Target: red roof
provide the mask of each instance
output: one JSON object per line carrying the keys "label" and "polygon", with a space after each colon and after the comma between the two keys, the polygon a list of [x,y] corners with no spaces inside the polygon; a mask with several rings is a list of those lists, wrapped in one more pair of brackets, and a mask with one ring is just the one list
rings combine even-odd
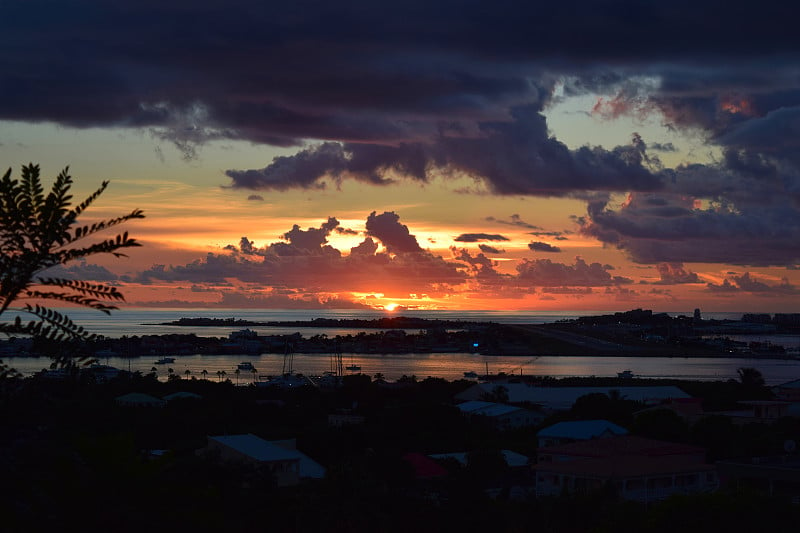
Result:
{"label": "red roof", "polygon": [[539,449],[539,455],[545,454],[563,456],[588,457],[643,456],[649,457],[677,455],[675,456],[704,454],[705,450],[699,447],[651,439],[630,435],[618,436],[581,441]]}
{"label": "red roof", "polygon": [[447,472],[445,469],[433,460],[423,454],[410,452],[403,455],[402,459],[411,465],[414,470],[416,479],[426,479],[446,476]]}
{"label": "red roof", "polygon": [[627,478],[632,477],[713,471],[716,467],[685,456],[661,456],[657,457],[637,456],[618,456],[609,458],[590,458],[539,464],[535,466],[536,471],[578,475],[601,478]]}

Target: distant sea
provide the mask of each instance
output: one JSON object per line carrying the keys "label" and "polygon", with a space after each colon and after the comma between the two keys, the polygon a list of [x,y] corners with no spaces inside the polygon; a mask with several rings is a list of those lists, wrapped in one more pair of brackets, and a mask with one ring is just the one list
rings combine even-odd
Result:
{"label": "distant sea", "polygon": [[[467,353],[391,354],[345,354],[343,364],[360,366],[362,372],[371,375],[380,373],[390,380],[412,374],[422,378],[430,376],[452,380],[463,378],[463,372],[520,374],[560,377],[581,376],[614,376],[622,370],[631,370],[637,377],[711,380],[736,379],[738,367],[754,367],[761,371],[767,383],[772,385],[800,378],[800,360],[779,360],[730,358],[541,356],[489,356]],[[316,318],[361,319],[402,316],[449,320],[489,321],[510,324],[540,324],[593,315],[612,314],[608,311],[572,311],[544,313],[483,311],[398,311],[393,313],[361,310],[264,310],[242,309],[159,309],[123,308],[107,316],[95,311],[80,309],[63,310],[76,322],[92,332],[110,337],[174,333],[226,337],[239,327],[187,327],[157,325],[187,317],[232,318],[253,321],[302,321]],[[116,357],[103,358],[100,362],[119,368],[147,373],[155,368],[160,379],[166,379],[170,367],[179,376],[200,378],[204,369],[209,380],[217,380],[217,372],[225,371],[227,378],[244,386],[260,376],[277,375],[282,371],[284,362],[281,354],[241,355],[178,355],[165,353],[129,359]],[[329,336],[356,333],[361,330],[341,328],[250,327],[260,335],[281,335],[299,332],[305,337],[324,333]],[[331,370],[331,354],[294,354],[293,370],[312,375]],[[48,366],[48,359],[15,357],[3,360],[27,376]],[[702,313],[706,319],[740,319],[743,313]],[[258,370],[257,375],[246,371],[234,374],[240,361],[250,361]],[[175,355],[175,363],[167,365],[155,365],[156,358]],[[800,336],[784,336],[787,347],[800,345]],[[693,314],[689,311],[668,313],[672,316]],[[757,337],[752,340],[774,340]]]}
{"label": "distant sea", "polygon": [[[199,336],[214,337],[226,336],[236,328],[228,327],[210,327],[194,328],[182,326],[170,326],[156,325],[178,320],[184,317],[231,318],[258,322],[281,321],[303,321],[318,318],[345,319],[374,319],[395,316],[399,316],[446,320],[463,320],[479,322],[494,322],[506,324],[541,324],[587,316],[614,314],[610,311],[567,311],[540,313],[527,311],[510,312],[506,311],[402,310],[391,312],[373,310],[327,309],[315,310],[247,309],[137,308],[132,307],[116,310],[110,315],[87,309],[63,309],[75,322],[91,332],[114,338],[122,336],[177,333],[193,333]],[[304,336],[324,333],[328,335],[353,332],[350,329],[250,327],[260,335],[275,335],[290,334],[300,331]],[[733,312],[703,313],[705,319],[740,319],[744,313]],[[680,312],[669,312],[670,316],[692,315],[693,311]]]}

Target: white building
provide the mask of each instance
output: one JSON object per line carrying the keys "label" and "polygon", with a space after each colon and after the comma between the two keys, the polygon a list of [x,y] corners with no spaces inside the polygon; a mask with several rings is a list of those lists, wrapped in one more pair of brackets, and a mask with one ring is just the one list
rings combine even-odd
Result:
{"label": "white building", "polygon": [[509,403],[527,403],[539,405],[544,409],[554,411],[562,411],[569,410],[580,397],[590,394],[602,393],[610,396],[615,395],[622,399],[638,401],[649,404],[659,403],[667,399],[686,398],[691,397],[676,386],[574,387],[544,387],[536,386],[525,383],[517,383],[492,381],[475,385],[455,396],[456,400],[481,400],[492,396],[500,385],[505,389]]}

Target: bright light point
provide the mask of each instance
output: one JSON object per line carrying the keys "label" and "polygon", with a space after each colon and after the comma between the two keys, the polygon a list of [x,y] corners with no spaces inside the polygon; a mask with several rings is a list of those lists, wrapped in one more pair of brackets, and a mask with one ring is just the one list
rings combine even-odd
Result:
{"label": "bright light point", "polygon": [[384,306],[384,310],[391,312],[395,311],[399,306],[399,304],[395,303],[389,303]]}

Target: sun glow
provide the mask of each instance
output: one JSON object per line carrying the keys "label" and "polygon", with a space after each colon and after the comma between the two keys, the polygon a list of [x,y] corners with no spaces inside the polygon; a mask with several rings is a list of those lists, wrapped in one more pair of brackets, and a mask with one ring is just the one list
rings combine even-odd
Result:
{"label": "sun glow", "polygon": [[392,302],[394,303],[389,303],[385,305],[384,306],[384,310],[391,312],[395,311],[399,306],[399,304]]}

